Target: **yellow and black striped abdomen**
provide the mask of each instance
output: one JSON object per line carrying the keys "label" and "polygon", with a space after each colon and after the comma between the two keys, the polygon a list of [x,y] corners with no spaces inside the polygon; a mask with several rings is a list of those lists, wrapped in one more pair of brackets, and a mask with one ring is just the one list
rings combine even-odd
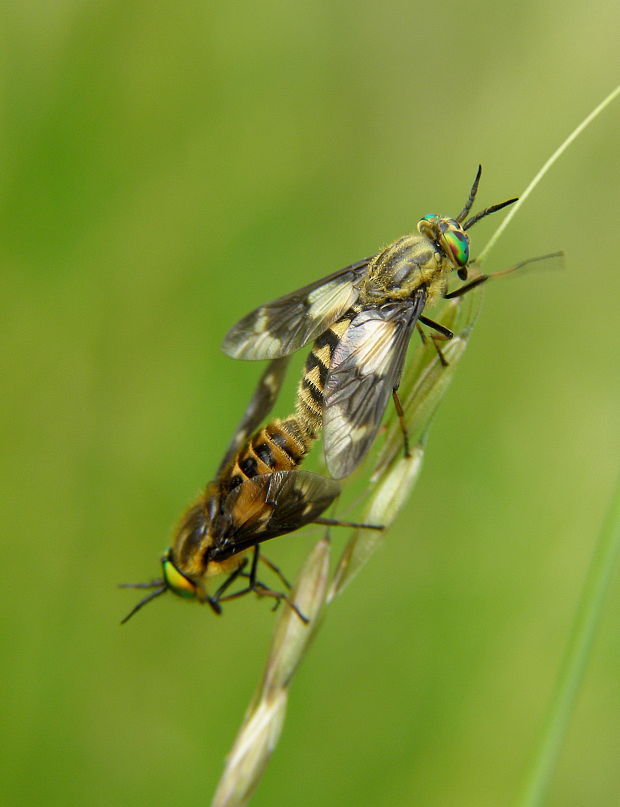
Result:
{"label": "yellow and black striped abdomen", "polygon": [[323,425],[323,393],[333,353],[352,318],[346,317],[331,326],[316,340],[306,361],[303,376],[298,388],[295,414],[283,420],[274,420],[261,429],[238,454],[231,464],[228,476],[228,487],[232,489],[251,477],[282,470],[293,470],[299,466],[310,449]]}
{"label": "yellow and black striped abdomen", "polygon": [[275,420],[269,423],[254,436],[247,445],[237,456],[232,464],[229,478],[231,487],[235,487],[246,479],[259,475],[281,470],[291,470],[298,466],[308,451],[311,443],[306,439],[303,431],[299,426],[296,418],[289,418],[285,420]]}
{"label": "yellow and black striped abdomen", "polygon": [[296,407],[296,415],[300,426],[309,441],[314,441],[323,425],[324,390],[331,362],[332,355],[341,338],[351,321],[351,317],[346,317],[335,323],[317,338],[305,363],[303,376],[299,386]]}

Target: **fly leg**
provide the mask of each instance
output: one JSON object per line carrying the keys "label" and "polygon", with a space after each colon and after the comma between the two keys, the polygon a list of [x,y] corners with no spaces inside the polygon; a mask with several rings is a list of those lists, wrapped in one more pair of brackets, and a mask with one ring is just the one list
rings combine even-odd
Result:
{"label": "fly leg", "polygon": [[[494,275],[486,274],[481,274],[469,282],[451,292],[445,294],[443,299],[454,299],[462,296],[483,283],[489,279]],[[520,264],[505,271],[494,273],[496,275],[503,274],[508,271],[512,271],[524,264]]]}
{"label": "fly leg", "polygon": [[274,606],[272,610],[276,610],[281,602],[284,601],[288,606],[304,624],[309,624],[310,620],[304,615],[296,604],[290,599],[286,593],[282,592],[277,592],[267,587],[263,584],[257,581],[252,589],[258,596],[265,596],[273,598],[275,601]]}
{"label": "fly leg", "polygon": [[411,457],[408,431],[406,423],[404,411],[397,389],[392,389],[392,395],[402,434],[403,438],[403,444],[404,456],[407,458]]}
{"label": "fly leg", "polygon": [[336,519],[323,518],[321,517],[316,519],[310,523],[328,526],[339,526],[351,528],[357,528],[378,530],[380,531],[384,529],[384,525],[377,525],[364,523],[344,521]]}
{"label": "fly leg", "polygon": [[257,567],[260,554],[259,547],[255,546],[250,572],[246,572],[239,569],[237,574],[248,578],[248,586],[241,590],[220,598],[219,602],[222,602],[236,599],[248,593],[253,592],[260,596],[272,597],[275,601],[274,609],[278,607],[279,603],[284,601],[306,625],[310,621],[302,613],[295,603],[291,601],[286,593],[275,591],[257,579]]}
{"label": "fly leg", "polygon": [[290,590],[291,588],[291,584],[287,579],[282,572],[280,568],[262,554],[261,553],[260,559],[281,581],[286,588]]}
{"label": "fly leg", "polygon": [[150,582],[142,583],[124,583],[118,584],[118,588],[148,589],[161,587],[164,583],[163,579],[157,579]]}
{"label": "fly leg", "polygon": [[[482,273],[469,282],[451,292],[445,294],[443,299],[454,299],[462,296],[486,281],[495,278],[507,275],[528,265],[541,261],[557,258],[562,258],[565,254],[561,251],[548,254],[526,259],[504,269],[488,274]],[[465,279],[467,274],[459,272],[460,279]]]}
{"label": "fly leg", "polygon": [[451,340],[454,335],[452,331],[438,323],[424,316],[420,316],[419,321],[435,331],[431,336],[432,341],[441,363],[443,367],[447,367],[449,363],[445,357],[438,342]]}
{"label": "fly leg", "polygon": [[124,624],[138,611],[145,605],[154,599],[167,591],[167,587],[163,580],[144,584],[120,584],[119,587],[128,588],[152,588],[154,590],[135,605],[129,613],[122,619],[120,625]]}
{"label": "fly leg", "polygon": [[219,616],[222,612],[220,602],[231,598],[230,594],[224,598],[223,595],[235,580],[240,577],[245,576],[244,570],[247,564],[247,558],[244,558],[243,562],[229,575],[216,591],[213,596],[208,596],[204,599]]}

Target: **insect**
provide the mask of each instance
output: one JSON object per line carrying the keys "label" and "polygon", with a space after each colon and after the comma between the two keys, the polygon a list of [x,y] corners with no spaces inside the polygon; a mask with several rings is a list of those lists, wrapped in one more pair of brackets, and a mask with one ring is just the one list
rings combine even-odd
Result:
{"label": "insect", "polygon": [[422,314],[426,307],[439,297],[447,299],[458,297],[488,279],[490,275],[480,274],[452,292],[447,291],[449,275],[455,270],[462,281],[467,281],[470,258],[468,230],[481,219],[515,202],[516,197],[491,206],[467,219],[476,197],[482,168],[479,166],[465,206],[455,219],[427,214],[418,223],[416,232],[402,236],[377,253],[298,290],[257,308],[242,319],[229,331],[223,343],[223,351],[234,358],[254,360],[287,356],[312,340],[317,340],[306,365],[306,389],[300,389],[300,397],[310,405],[323,407],[324,445],[327,469],[335,480],[349,475],[364,457],[375,437],[390,396],[394,398],[408,452],[406,430],[397,391],[412,330],[421,323],[435,330],[442,338],[452,338],[452,332]]}
{"label": "insect", "polygon": [[[288,359],[280,358],[272,361],[261,378],[251,401],[221,462],[214,480],[208,484],[204,493],[186,510],[176,529],[173,544],[162,555],[162,577],[149,583],[137,584],[122,584],[122,587],[154,589],[122,619],[123,624],[147,603],[169,590],[182,597],[208,604],[215,613],[221,614],[221,603],[253,592],[287,602],[303,621],[305,618],[283,592],[274,591],[257,579],[259,557],[288,585],[278,569],[259,553],[259,544],[274,537],[295,531],[310,523],[351,526],[371,526],[322,518],[321,514],[341,492],[340,484],[335,480],[298,468],[316,436],[316,417],[311,413],[300,420],[295,414],[283,420],[273,420],[248,439],[272,408],[282,383]],[[213,593],[208,592],[211,579],[223,574],[226,578]],[[239,590],[229,593],[230,587],[239,578],[247,584]],[[254,550],[248,570],[248,550]]]}

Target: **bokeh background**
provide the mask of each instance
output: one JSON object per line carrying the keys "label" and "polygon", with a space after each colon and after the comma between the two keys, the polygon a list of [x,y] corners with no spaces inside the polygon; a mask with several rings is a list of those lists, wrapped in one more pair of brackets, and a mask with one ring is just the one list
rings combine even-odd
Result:
{"label": "bokeh background", "polygon": [[[259,372],[259,366],[232,362],[218,351],[223,334],[246,310],[369,253],[411,228],[425,212],[456,213],[463,204],[478,161],[484,164],[480,205],[518,194],[562,138],[618,83],[618,8],[606,2],[429,3],[271,2],[33,2],[6,3],[3,10],[1,167],[2,477],[4,552],[2,677],[3,787],[6,805],[129,805],[208,804],[266,654],[274,618],[267,604],[250,599],[229,605],[223,618],[166,596],[121,629],[117,624],[136,599],[116,582],[150,579],[179,512],[213,472]],[[598,531],[612,491],[620,454],[620,357],[618,244],[620,103],[616,101],[556,165],[492,253],[487,269],[563,247],[565,267],[540,269],[489,286],[475,335],[433,426],[423,477],[381,551],[334,606],[295,682],[283,738],[253,805],[510,805],[519,791],[553,687]],[[565,806],[615,804],[620,790],[620,636],[617,619],[620,591],[616,574],[548,804]],[[292,575],[318,533],[312,531],[273,543],[270,556]],[[472,231],[478,250],[494,228],[491,219]],[[290,389],[277,412],[289,410]]]}

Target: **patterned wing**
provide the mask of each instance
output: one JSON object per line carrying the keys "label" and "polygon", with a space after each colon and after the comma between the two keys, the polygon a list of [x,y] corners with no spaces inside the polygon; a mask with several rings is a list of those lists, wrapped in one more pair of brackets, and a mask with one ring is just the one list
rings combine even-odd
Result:
{"label": "patterned wing", "polygon": [[340,493],[341,487],[337,481],[311,472],[300,470],[290,470],[258,475],[241,483],[225,499],[221,513],[214,521],[212,527],[214,543],[209,556],[214,560],[221,561],[244,549],[277,536],[297,530],[318,518]]}
{"label": "patterned wing", "polygon": [[254,310],[233,326],[224,339],[222,350],[235,359],[258,360],[276,358],[291,354],[314,339],[324,331],[353,305],[357,298],[357,282],[364,272],[372,257],[368,257],[294,292],[277,299]]}
{"label": "patterned wing", "polygon": [[387,303],[376,308],[362,312],[354,318],[334,351],[325,388],[324,440],[326,461],[329,473],[337,480],[350,474],[364,457],[375,437],[392,391],[398,388],[411,332],[424,307],[426,296],[425,289],[419,289],[412,299]]}
{"label": "patterned wing", "polygon": [[250,402],[247,407],[217,471],[216,480],[221,477],[229,463],[256,430],[272,409],[276,400],[283,382],[289,358],[285,357],[272,360],[261,377]]}

